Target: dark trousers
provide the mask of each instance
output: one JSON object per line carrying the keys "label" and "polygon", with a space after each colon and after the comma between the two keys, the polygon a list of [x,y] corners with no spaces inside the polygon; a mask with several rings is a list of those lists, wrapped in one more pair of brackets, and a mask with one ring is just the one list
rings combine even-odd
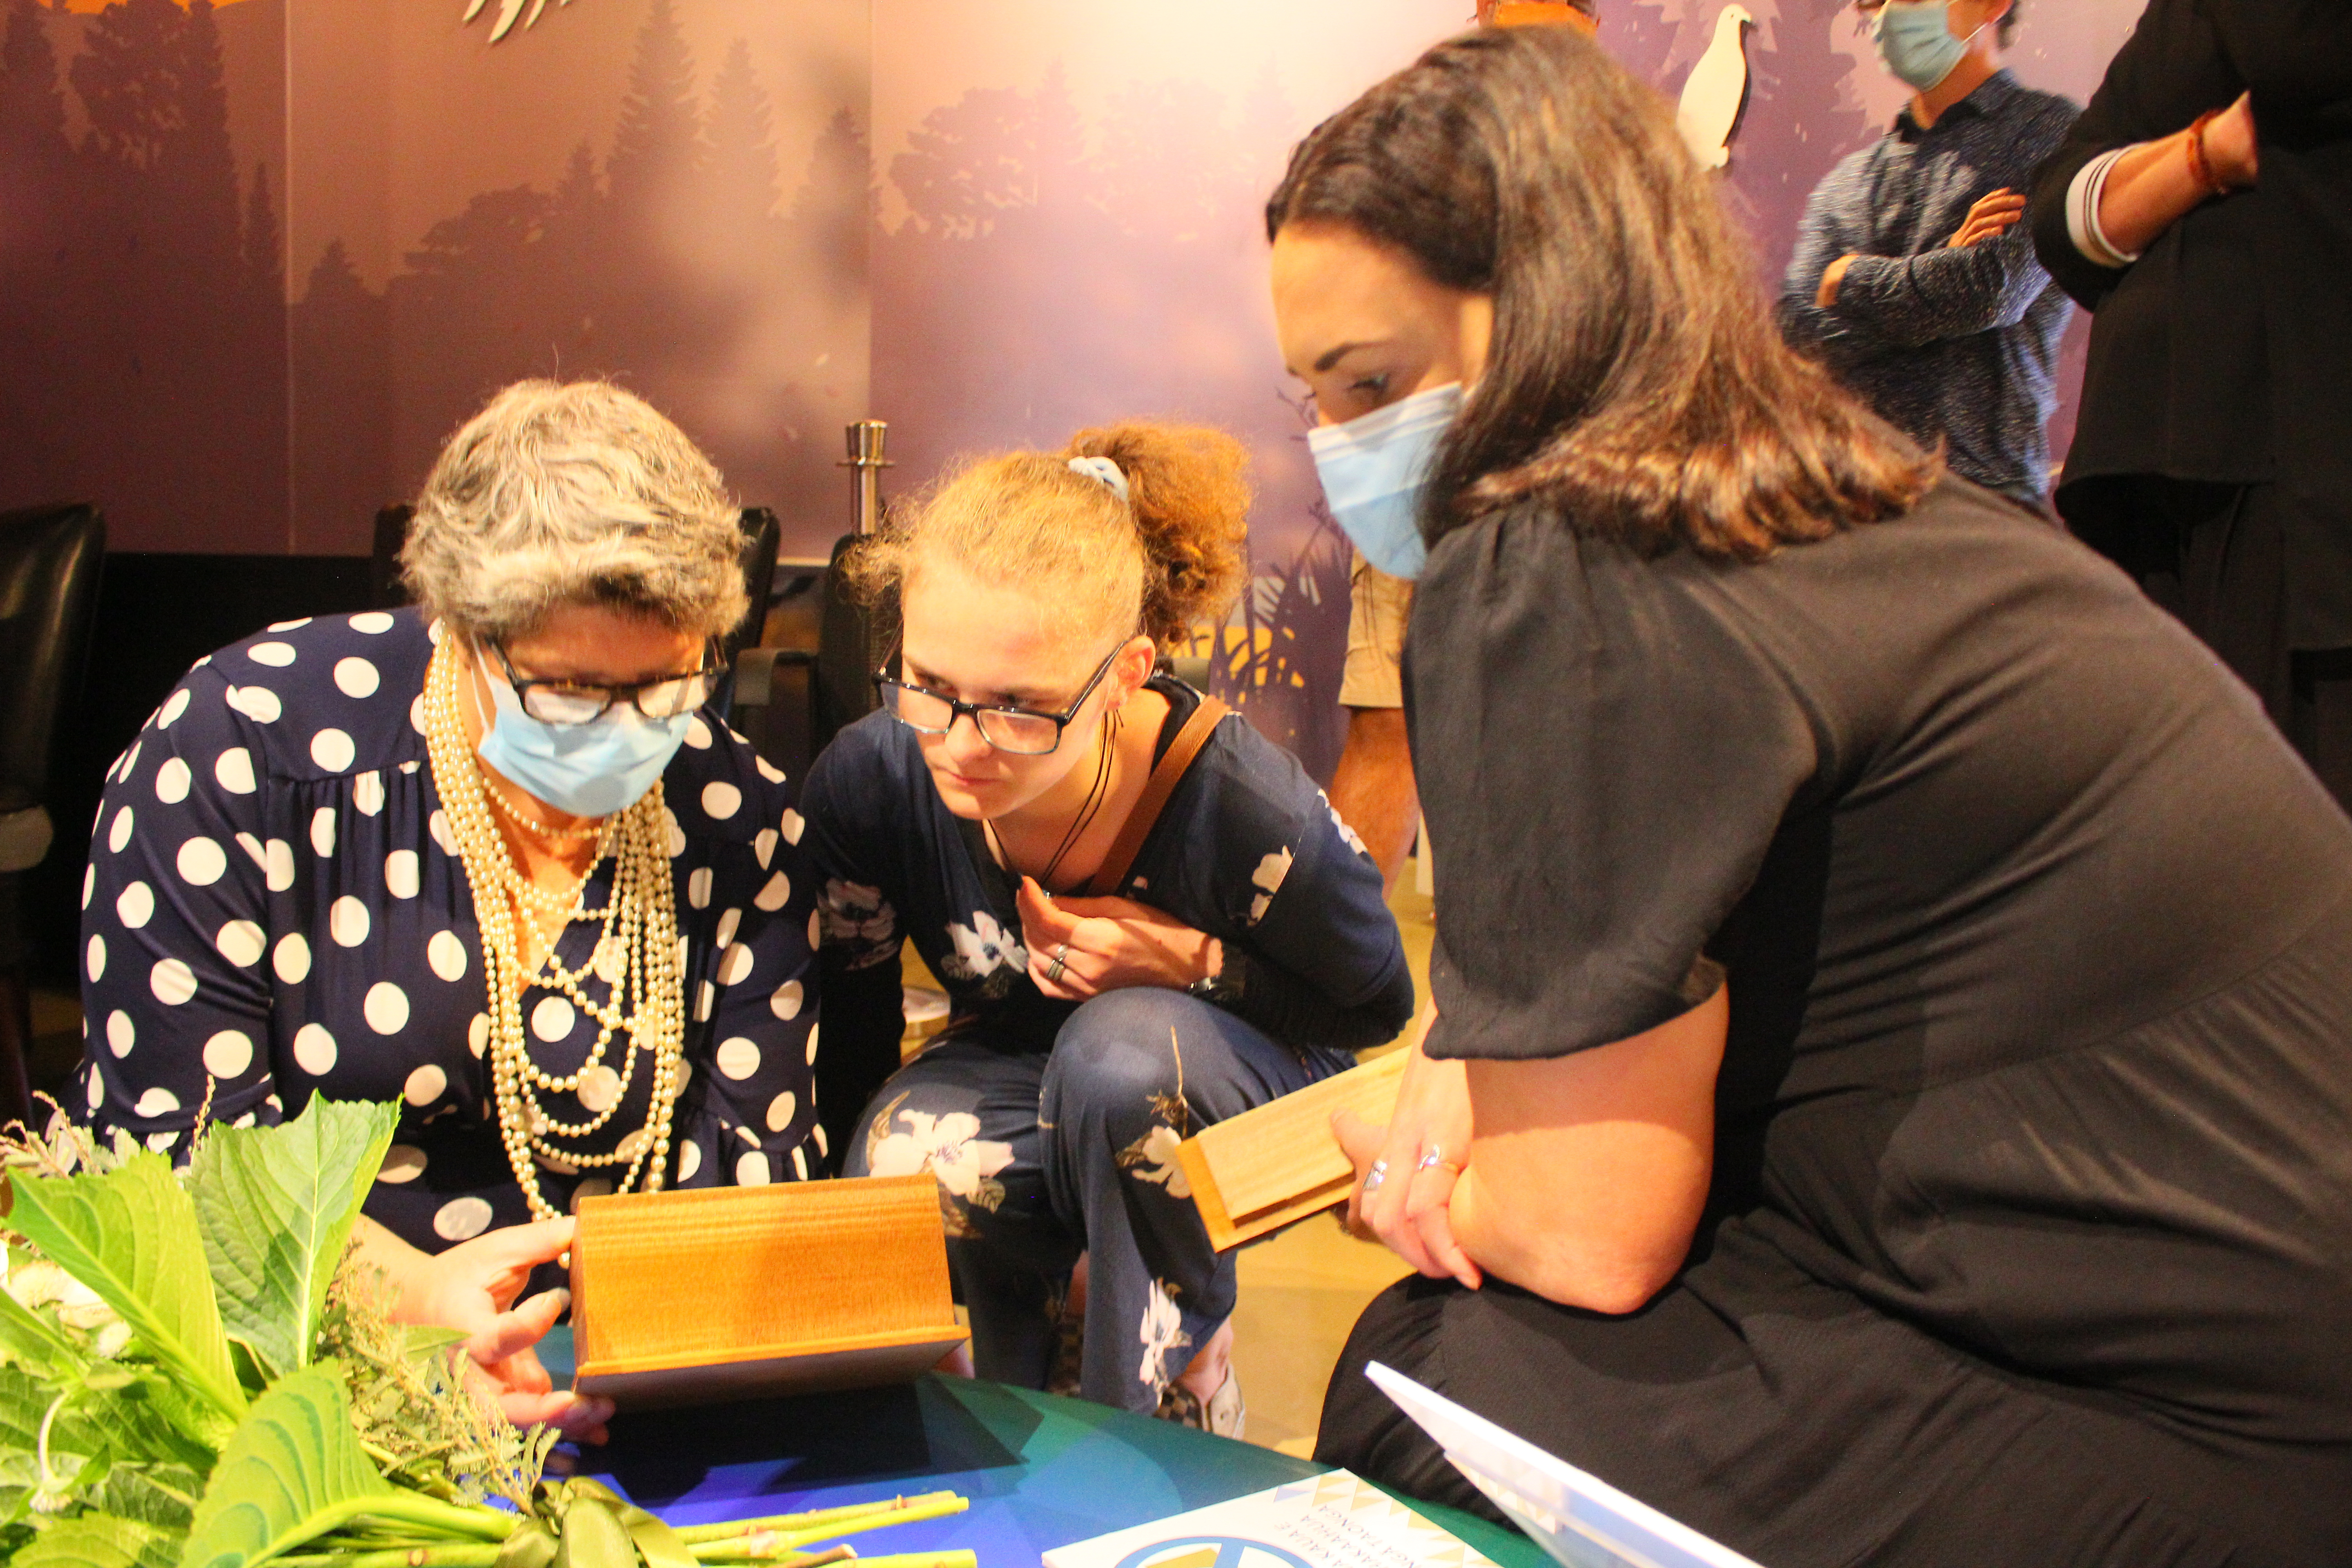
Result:
{"label": "dark trousers", "polygon": [[2273,484],[2233,485],[2141,475],[2084,481],[2062,492],[2061,504],[2072,530],[2133,575],[2152,599],[2179,618],[2259,696],[2272,719],[2339,803],[2352,809],[2352,647],[2297,647],[2290,637],[2292,583],[2280,495]]}
{"label": "dark trousers", "polygon": [[1348,1064],[1339,1054],[1290,1048],[1220,1007],[1172,990],[1140,988],[1113,991],[1077,1007],[1051,1042],[1006,1037],[976,1022],[944,1035],[887,1082],[867,1109],[845,1165],[850,1177],[930,1171],[940,1184],[951,1276],[970,1315],[975,1371],[983,1377],[1043,1388],[1056,1352],[1056,1325],[1076,1260],[1089,1258],[1079,1387],[1084,1397],[1146,1414],[1232,1312],[1238,1289],[1234,1256],[1213,1249],[1174,1152],[1183,1136],[1316,1081]]}

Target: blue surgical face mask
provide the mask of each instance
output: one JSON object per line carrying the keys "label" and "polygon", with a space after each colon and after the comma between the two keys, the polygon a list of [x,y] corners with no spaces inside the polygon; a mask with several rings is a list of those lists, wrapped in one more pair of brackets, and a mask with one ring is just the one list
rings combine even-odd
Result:
{"label": "blue surgical face mask", "polygon": [[551,724],[525,713],[514,688],[483,670],[483,677],[491,692],[495,712],[478,748],[481,758],[519,786],[555,808],[580,816],[604,816],[632,805],[652,788],[685,739],[691,713],[660,721],[647,718],[630,701],[616,702],[604,716],[584,724]]}
{"label": "blue surgical face mask", "polygon": [[1335,520],[1374,568],[1410,580],[1420,575],[1427,552],[1419,526],[1420,501],[1441,440],[1461,408],[1465,392],[1458,382],[1420,392],[1344,424],[1319,427],[1309,433],[1309,449]]}
{"label": "blue surgical face mask", "polygon": [[1930,91],[1947,79],[1965,56],[1981,26],[1964,38],[1954,37],[1948,24],[1948,0],[1887,0],[1872,18],[1872,37],[1889,72],[1918,92]]}

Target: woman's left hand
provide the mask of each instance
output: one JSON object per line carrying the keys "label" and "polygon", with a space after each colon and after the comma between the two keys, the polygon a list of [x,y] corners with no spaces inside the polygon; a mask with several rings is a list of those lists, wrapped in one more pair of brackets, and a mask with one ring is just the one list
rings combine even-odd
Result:
{"label": "woman's left hand", "polygon": [[1120,898],[1053,898],[1034,879],[1024,877],[1018,897],[1024,943],[1029,956],[1028,973],[1044,994],[1062,1000],[1082,1001],[1111,990],[1139,986],[1181,989],[1219,972],[1223,955],[1218,941],[1147,905]]}

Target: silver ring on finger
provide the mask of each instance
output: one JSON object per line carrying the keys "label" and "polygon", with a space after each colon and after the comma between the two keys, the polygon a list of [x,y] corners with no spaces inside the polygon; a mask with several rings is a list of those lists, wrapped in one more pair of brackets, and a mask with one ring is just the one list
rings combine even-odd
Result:
{"label": "silver ring on finger", "polygon": [[1441,1145],[1432,1144],[1418,1162],[1416,1167],[1417,1172],[1443,1168],[1450,1173],[1458,1176],[1463,1169],[1459,1164],[1444,1158]]}
{"label": "silver ring on finger", "polygon": [[1059,945],[1053,955],[1046,972],[1046,977],[1049,982],[1059,983],[1066,972],[1068,945],[1066,942]]}
{"label": "silver ring on finger", "polygon": [[1362,1194],[1368,1196],[1376,1192],[1384,1182],[1387,1172],[1387,1162],[1383,1159],[1376,1159],[1370,1168],[1361,1186]]}

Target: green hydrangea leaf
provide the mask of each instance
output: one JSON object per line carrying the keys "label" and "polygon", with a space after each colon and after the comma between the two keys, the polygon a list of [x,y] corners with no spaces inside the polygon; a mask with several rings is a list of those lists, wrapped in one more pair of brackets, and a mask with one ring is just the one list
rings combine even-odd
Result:
{"label": "green hydrangea leaf", "polygon": [[184,1537],[192,1523],[194,1510],[205,1487],[205,1476],[194,1468],[173,1464],[117,1464],[109,1471],[89,1500],[103,1512],[153,1527]]}
{"label": "green hydrangea leaf", "polygon": [[382,1479],[353,1432],[347,1394],[336,1363],[322,1362],[282,1378],[257,1400],[224,1450],[195,1510],[182,1561],[184,1568],[242,1568],[265,1561],[353,1519],[373,1500],[395,1499],[394,1489]]}
{"label": "green hydrangea leaf", "polygon": [[173,1568],[179,1556],[179,1544],[174,1535],[139,1521],[99,1514],[85,1514],[46,1528],[15,1556],[14,1568]]}
{"label": "green hydrangea leaf", "polygon": [[295,1371],[311,1362],[329,1286],[394,1132],[398,1109],[394,1105],[331,1101],[314,1096],[299,1118],[273,1128],[213,1127],[190,1168],[189,1189],[203,1228],[205,1254],[227,1331],[274,1374]]}
{"label": "green hydrangea leaf", "polygon": [[237,1381],[207,1266],[194,1204],[162,1155],[142,1152],[106,1175],[11,1179],[15,1200],[8,1222],[48,1258],[106,1302],[159,1363],[227,1415],[241,1415],[247,1403]]}

